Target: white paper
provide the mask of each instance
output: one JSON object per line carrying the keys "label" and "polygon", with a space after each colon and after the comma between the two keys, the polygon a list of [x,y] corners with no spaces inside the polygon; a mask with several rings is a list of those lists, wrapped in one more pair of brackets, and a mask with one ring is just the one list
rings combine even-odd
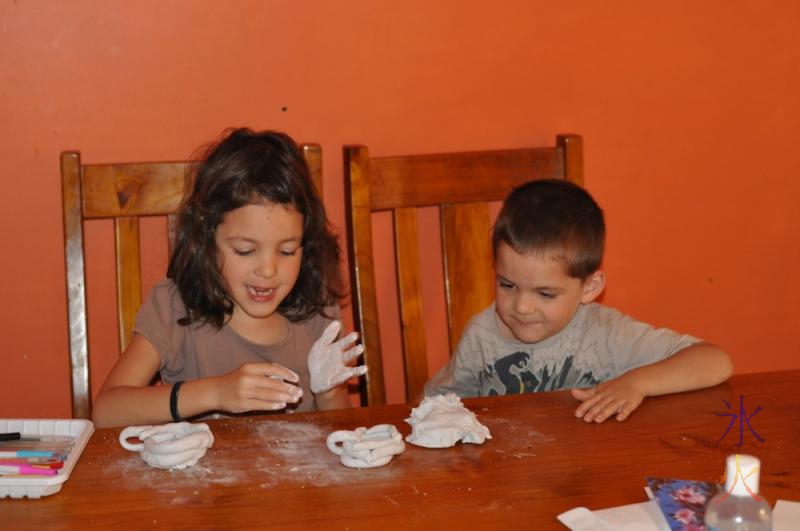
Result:
{"label": "white paper", "polygon": [[613,531],[608,527],[588,509],[584,507],[578,507],[565,512],[557,516],[558,520],[572,531]]}
{"label": "white paper", "polygon": [[558,516],[559,521],[573,531],[607,530],[624,531],[669,531],[669,526],[660,509],[655,501],[648,501],[639,503],[592,511],[582,507],[570,510]]}
{"label": "white paper", "polygon": [[797,529],[797,523],[800,522],[800,502],[787,501],[783,500],[778,500],[775,505],[772,515],[772,527],[773,531],[793,531]]}

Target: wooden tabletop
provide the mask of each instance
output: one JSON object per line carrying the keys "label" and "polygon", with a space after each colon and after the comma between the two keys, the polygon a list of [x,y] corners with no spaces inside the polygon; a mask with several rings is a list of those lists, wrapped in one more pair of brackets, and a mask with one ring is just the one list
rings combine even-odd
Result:
{"label": "wooden tabletop", "polygon": [[[777,499],[800,501],[800,370],[733,376],[729,382],[710,389],[647,399],[627,421],[587,424],[572,415],[577,403],[566,391],[464,400],[494,437],[482,445],[459,445],[446,449],[426,449],[407,444],[407,450],[382,469],[346,469],[325,446],[326,435],[335,430],[392,422],[405,437],[410,406],[402,405],[302,414],[264,416],[208,421],[217,441],[199,463],[185,470],[168,471],[152,468],[116,442],[120,429],[96,430],[70,477],[59,493],[36,500],[0,500],[0,526],[10,529],[145,528],[416,529],[564,529],[555,516],[578,505],[596,509],[645,501],[645,476],[719,481],[727,454],[750,453],[762,460],[761,492],[773,506]],[[761,444],[744,423],[741,449],[738,416],[728,435],[719,442],[731,419],[717,414],[739,413],[741,395],[751,427],[765,440]],[[759,405],[763,410],[750,417]]]}

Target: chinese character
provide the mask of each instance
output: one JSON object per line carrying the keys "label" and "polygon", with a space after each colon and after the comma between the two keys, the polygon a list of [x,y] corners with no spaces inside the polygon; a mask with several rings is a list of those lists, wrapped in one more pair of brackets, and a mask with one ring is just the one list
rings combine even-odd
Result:
{"label": "chinese character", "polygon": [[[733,445],[741,448],[743,441],[743,431],[744,423],[746,422],[749,429],[759,442],[764,443],[765,439],[759,436],[751,426],[750,423],[750,419],[763,409],[758,405],[756,409],[749,417],[746,415],[744,403],[744,395],[740,395],[740,415],[732,413],[722,414],[717,414],[717,416],[728,416],[732,417],[730,423],[722,436],[715,444],[720,442],[727,435],[734,423],[737,417],[739,418],[740,428],[740,436],[739,443]],[[731,409],[731,404],[723,399],[720,399],[725,403],[727,408]]]}
{"label": "chinese character", "polygon": [[[748,493],[757,501],[761,501],[762,498],[753,492],[747,484],[745,480],[753,474],[758,471],[758,467],[755,465],[748,475],[744,477],[740,465],[739,458],[739,454],[736,454],[735,462],[736,464],[736,472],[733,484],[731,486],[730,490],[723,496],[714,503],[718,503],[728,497],[732,492],[740,476]],[[723,475],[722,480],[723,484],[725,481],[725,475]]]}

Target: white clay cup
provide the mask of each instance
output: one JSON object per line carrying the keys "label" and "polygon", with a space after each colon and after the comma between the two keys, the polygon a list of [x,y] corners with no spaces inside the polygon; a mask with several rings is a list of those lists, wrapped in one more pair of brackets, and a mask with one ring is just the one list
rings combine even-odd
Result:
{"label": "white clay cup", "polygon": [[347,467],[356,468],[369,468],[381,466],[388,464],[394,456],[404,451],[405,447],[401,436],[395,427],[389,424],[381,424],[368,429],[361,427],[353,431],[341,430],[331,433],[328,437],[326,443],[329,450],[340,457],[340,462]]}
{"label": "white clay cup", "polygon": [[[175,468],[179,469],[194,465],[206,452],[213,444],[214,438],[207,424],[182,422],[155,426],[134,426],[126,428],[120,433],[119,442],[127,450],[139,452],[142,459],[149,465],[160,468]],[[139,438],[140,443],[131,443],[128,438]]]}

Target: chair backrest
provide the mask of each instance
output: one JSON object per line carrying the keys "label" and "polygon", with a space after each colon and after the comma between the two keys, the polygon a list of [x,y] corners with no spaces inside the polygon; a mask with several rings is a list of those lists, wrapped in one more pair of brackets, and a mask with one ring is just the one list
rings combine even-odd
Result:
{"label": "chair backrest", "polygon": [[370,158],[366,146],[344,146],[345,191],[353,309],[356,329],[360,332],[365,349],[365,362],[369,368],[362,391],[362,404],[379,405],[386,403],[376,294],[371,213],[390,210],[393,214],[398,294],[399,299],[407,400],[413,400],[420,396],[428,376],[416,215],[416,207],[440,206],[441,237],[450,348],[451,353],[469,319],[490,304],[494,297],[489,202],[502,200],[517,186],[530,180],[551,178],[566,179],[581,185],[583,168],[582,139],[579,135],[557,135],[555,146],[539,148]]}
{"label": "chair backrest", "polygon": [[[166,216],[168,220],[168,241],[171,246],[176,219],[175,213],[191,180],[194,162],[178,162],[105,164],[81,165],[79,152],[64,152],[61,156],[61,169],[68,311],[73,418],[90,418],[91,406],[83,228],[83,221],[95,219],[113,219],[115,231],[115,250],[117,286],[117,309],[120,352],[125,349],[130,340],[137,313],[142,301],[142,285],[139,228],[139,218],[147,216]],[[321,148],[315,144],[302,144],[302,150],[318,194],[322,196]]]}

